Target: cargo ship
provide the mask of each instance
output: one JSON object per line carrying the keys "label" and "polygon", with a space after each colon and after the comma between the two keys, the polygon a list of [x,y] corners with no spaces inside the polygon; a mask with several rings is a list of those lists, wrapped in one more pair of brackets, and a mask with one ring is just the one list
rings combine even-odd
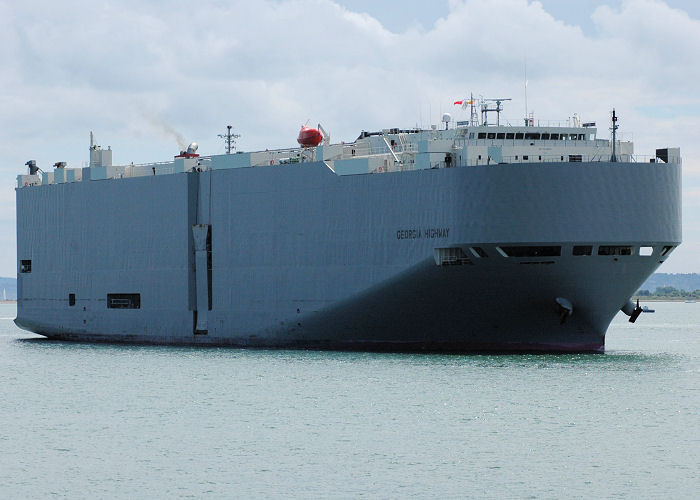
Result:
{"label": "cargo ship", "polygon": [[171,160],[159,163],[114,165],[111,151],[95,144],[91,135],[89,167],[72,169],[60,161],[45,172],[30,159],[27,173],[18,176],[16,189],[18,298],[16,325],[49,338],[74,341],[378,351],[463,352],[602,352],[608,325],[620,309],[634,321],[643,309],[629,299],[681,242],[681,149],[661,147],[648,156],[635,155],[632,142],[617,140],[615,112],[608,138],[598,137],[596,125],[574,116],[562,124],[541,124],[529,115],[518,125],[500,124],[503,100],[471,100],[457,101],[472,110],[469,120],[455,122],[447,112],[439,126],[363,131],[354,142],[332,143],[324,128],[301,128],[298,147],[250,152],[234,151],[229,125],[227,154],[202,156],[194,143]]}

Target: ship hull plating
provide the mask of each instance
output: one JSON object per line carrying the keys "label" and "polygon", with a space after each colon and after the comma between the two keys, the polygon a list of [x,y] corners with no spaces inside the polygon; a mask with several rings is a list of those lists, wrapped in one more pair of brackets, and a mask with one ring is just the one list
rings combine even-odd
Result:
{"label": "ship hull plating", "polygon": [[[18,261],[31,260],[31,272],[18,273],[18,326],[48,337],[65,340],[330,349],[410,351],[603,351],[606,328],[619,309],[666,257],[663,249],[680,243],[680,166],[667,164],[572,163],[480,166],[360,175],[337,176],[322,161],[292,166],[257,167],[41,186],[17,191]],[[570,314],[557,305],[556,298],[564,298],[574,306]],[[601,247],[632,248],[630,253],[601,252]],[[503,248],[530,249],[530,253],[506,252]],[[639,247],[653,248],[652,255],[640,255]],[[138,295],[138,307],[126,298]]]}

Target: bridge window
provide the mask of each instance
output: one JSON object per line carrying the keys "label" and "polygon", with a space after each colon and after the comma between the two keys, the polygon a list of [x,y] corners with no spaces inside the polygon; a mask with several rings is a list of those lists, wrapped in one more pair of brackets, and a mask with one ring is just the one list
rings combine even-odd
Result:
{"label": "bridge window", "polygon": [[518,140],[522,140],[524,138],[524,134],[522,133],[516,133],[515,135],[515,139]]}
{"label": "bridge window", "polygon": [[552,141],[553,140],[559,140],[559,134],[557,133],[552,133],[550,137]]}
{"label": "bridge window", "polygon": [[544,133],[541,135],[541,139],[544,140],[549,140],[550,136],[550,134],[548,133]]}
{"label": "bridge window", "polygon": [[32,261],[30,260],[21,260],[20,265],[20,273],[31,273],[32,267]]}
{"label": "bridge window", "polygon": [[478,139],[486,139],[486,134],[487,133],[482,132],[478,133]]}
{"label": "bridge window", "polygon": [[493,132],[489,133],[487,135],[488,140],[489,139],[494,139],[496,138],[496,134]]}
{"label": "bridge window", "polygon": [[76,298],[74,293],[70,293],[68,298],[69,306],[75,306]]}
{"label": "bridge window", "polygon": [[497,134],[496,138],[499,139],[505,139],[505,133],[497,133]]}
{"label": "bridge window", "polygon": [[507,133],[506,135],[506,139],[510,139],[511,140],[515,138],[515,134],[513,133]]}

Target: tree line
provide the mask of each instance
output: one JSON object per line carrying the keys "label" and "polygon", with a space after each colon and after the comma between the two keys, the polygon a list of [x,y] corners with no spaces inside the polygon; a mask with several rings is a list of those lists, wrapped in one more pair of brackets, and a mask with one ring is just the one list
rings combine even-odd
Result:
{"label": "tree line", "polygon": [[666,299],[687,299],[700,300],[700,288],[693,291],[688,291],[681,289],[680,290],[672,286],[663,286],[661,287],[657,287],[654,292],[644,289],[638,291],[636,295],[639,297]]}

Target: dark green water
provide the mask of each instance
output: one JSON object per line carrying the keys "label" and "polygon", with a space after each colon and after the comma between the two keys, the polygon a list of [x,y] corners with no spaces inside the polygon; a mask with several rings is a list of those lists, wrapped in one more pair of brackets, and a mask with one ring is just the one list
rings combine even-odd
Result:
{"label": "dark green water", "polygon": [[13,325],[15,306],[0,305],[0,498],[162,498],[166,497],[253,498],[403,498],[697,498],[700,485],[700,304],[656,303],[656,314],[643,314],[634,326],[618,316],[609,330],[605,355],[408,355],[151,347],[57,343],[24,334]]}

